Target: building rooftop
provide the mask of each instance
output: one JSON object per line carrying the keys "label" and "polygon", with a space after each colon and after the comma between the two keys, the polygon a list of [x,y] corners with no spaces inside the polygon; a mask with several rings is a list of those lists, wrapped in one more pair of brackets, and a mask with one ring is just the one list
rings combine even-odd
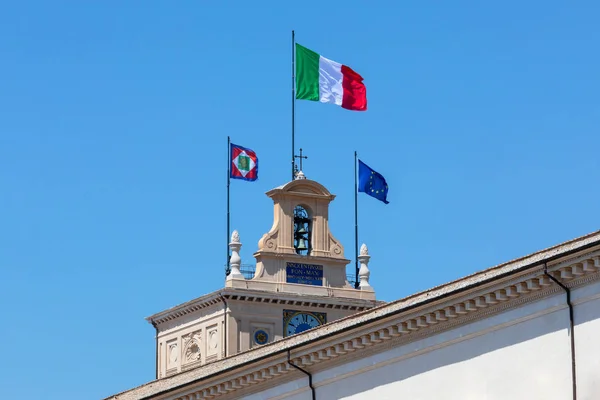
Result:
{"label": "building rooftop", "polygon": [[[106,399],[119,400],[141,399],[174,390],[183,386],[223,374],[266,359],[312,343],[318,342],[385,318],[402,314],[453,295],[458,295],[469,290],[519,273],[567,257],[576,252],[600,245],[600,230],[586,235],[534,253],[475,273],[465,277],[409,296],[350,316],[302,333],[207,364],[203,366],[161,379],[152,381],[124,392],[109,397]],[[215,292],[174,308],[215,296]]]}

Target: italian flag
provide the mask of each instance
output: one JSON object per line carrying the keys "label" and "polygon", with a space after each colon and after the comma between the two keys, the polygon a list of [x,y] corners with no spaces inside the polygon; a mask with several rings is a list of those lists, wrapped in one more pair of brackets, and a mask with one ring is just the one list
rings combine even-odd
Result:
{"label": "italian flag", "polygon": [[323,57],[315,52],[296,43],[296,99],[301,99],[335,104],[349,110],[362,111],[367,110],[366,88],[360,75],[347,66]]}

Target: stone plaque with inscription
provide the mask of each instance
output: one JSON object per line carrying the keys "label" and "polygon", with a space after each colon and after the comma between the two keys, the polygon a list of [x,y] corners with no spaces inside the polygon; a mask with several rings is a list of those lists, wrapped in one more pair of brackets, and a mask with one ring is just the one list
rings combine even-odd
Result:
{"label": "stone plaque with inscription", "polygon": [[323,266],[319,265],[287,262],[286,267],[286,282],[289,283],[303,284],[319,286],[323,286]]}

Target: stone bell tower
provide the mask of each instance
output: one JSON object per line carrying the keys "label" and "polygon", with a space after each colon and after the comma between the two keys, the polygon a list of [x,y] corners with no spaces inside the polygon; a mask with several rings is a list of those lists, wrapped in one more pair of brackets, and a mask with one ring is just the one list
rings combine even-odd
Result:
{"label": "stone bell tower", "polygon": [[[257,262],[254,278],[246,281],[236,266],[232,256],[232,272],[226,280],[226,287],[262,290],[270,292],[300,294],[338,298],[375,300],[375,294],[370,286],[364,286],[362,290],[356,290],[346,279],[346,266],[350,261],[344,257],[344,247],[332,234],[329,224],[329,206],[335,197],[323,186],[315,181],[304,179],[297,179],[266,193],[274,201],[274,219],[272,228],[259,240],[258,250],[254,255]],[[236,251],[236,246],[232,246],[232,251]]]}
{"label": "stone bell tower", "polygon": [[249,280],[240,272],[241,260],[239,253],[242,243],[237,230],[232,233],[231,244],[230,272],[222,289],[147,318],[157,330],[157,378],[163,377],[302,332],[378,305],[373,288],[369,285],[368,254],[367,247],[363,245],[359,259],[361,264],[359,290],[346,280],[346,266],[350,261],[344,257],[344,248],[330,230],[329,207],[335,196],[319,183],[308,179],[300,172],[296,179],[266,193],[273,200],[274,216],[272,227],[258,242],[258,249],[254,254],[256,265],[254,276]]}

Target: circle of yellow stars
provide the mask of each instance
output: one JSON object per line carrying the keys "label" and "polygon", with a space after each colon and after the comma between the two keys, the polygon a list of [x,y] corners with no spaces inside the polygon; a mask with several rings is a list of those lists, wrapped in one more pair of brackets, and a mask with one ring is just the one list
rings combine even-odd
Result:
{"label": "circle of yellow stars", "polygon": [[[376,190],[372,189],[373,181],[374,171],[371,171],[370,180],[370,189],[372,193],[380,194],[378,193],[382,192],[383,194],[384,190]],[[385,189],[388,189],[388,187],[386,183]]]}

